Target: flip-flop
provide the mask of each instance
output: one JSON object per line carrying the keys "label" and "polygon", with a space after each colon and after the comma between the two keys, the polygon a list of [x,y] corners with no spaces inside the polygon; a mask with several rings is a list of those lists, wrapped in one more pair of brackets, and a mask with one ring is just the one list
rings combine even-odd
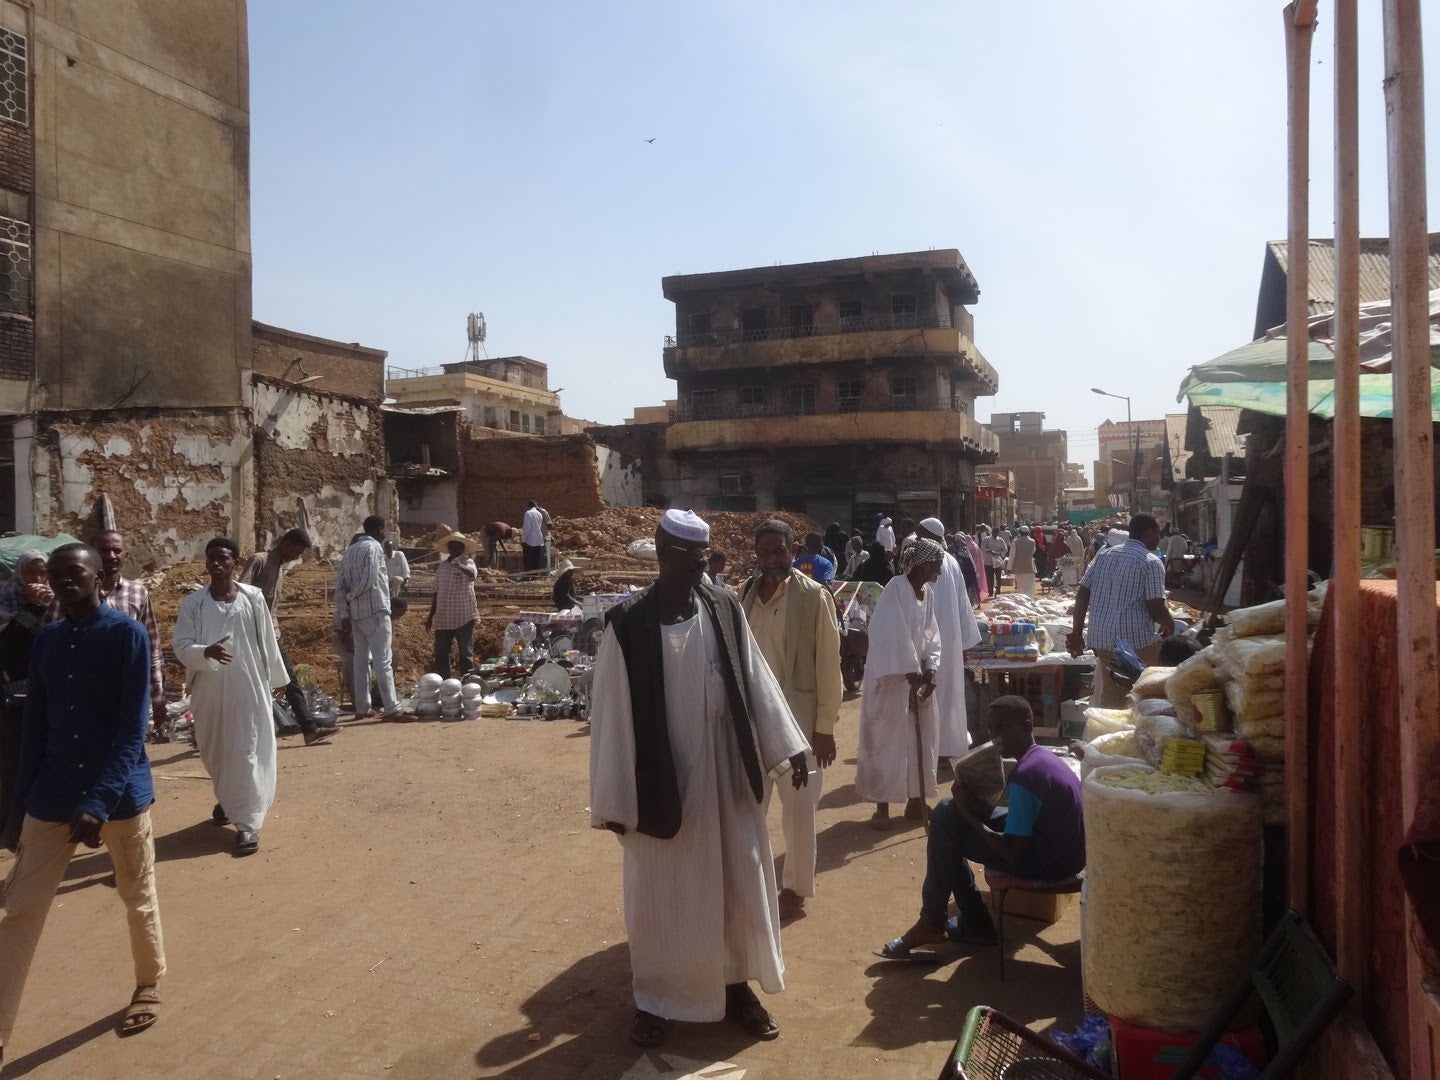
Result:
{"label": "flip-flop", "polygon": [[401,712],[386,714],[381,717],[381,723],[413,723],[417,721],[417,717]]}
{"label": "flip-flop", "polygon": [[664,1041],[668,1031],[668,1025],[665,1019],[642,1010],[637,1010],[631,1026],[630,1039],[634,1044],[647,1048],[658,1046]]}
{"label": "flip-flop", "polygon": [[904,942],[903,938],[896,938],[872,950],[873,954],[885,960],[923,964],[937,964],[944,961],[942,955],[927,948],[923,951],[917,951]]}
{"label": "flip-flop", "polygon": [[136,1034],[149,1028],[158,1021],[161,999],[157,987],[151,986],[136,989],[121,1021],[119,1033],[122,1037]]}

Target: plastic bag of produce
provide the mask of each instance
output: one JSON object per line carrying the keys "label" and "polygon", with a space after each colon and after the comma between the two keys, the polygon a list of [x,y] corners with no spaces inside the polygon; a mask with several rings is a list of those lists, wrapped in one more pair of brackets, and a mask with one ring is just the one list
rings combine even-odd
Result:
{"label": "plastic bag of produce", "polygon": [[1137,717],[1169,716],[1179,717],[1175,707],[1170,701],[1164,698],[1147,698],[1135,702],[1133,711]]}
{"label": "plastic bag of produce", "polygon": [[1282,761],[1284,757],[1283,729],[1280,736],[1254,735],[1247,736],[1245,740],[1250,747],[1255,758],[1259,761]]}
{"label": "plastic bag of produce", "polygon": [[1081,776],[1082,780],[1096,769],[1113,766],[1132,765],[1149,766],[1141,755],[1140,744],[1134,731],[1119,731],[1100,736],[1088,743],[1084,749],[1084,755],[1081,759]]}
{"label": "plastic bag of produce", "polygon": [[1263,719],[1283,714],[1285,697],[1283,691],[1264,688],[1251,688],[1245,679],[1230,681],[1225,687],[1226,701],[1236,722]]}
{"label": "plastic bag of produce", "polygon": [[1129,709],[1114,710],[1091,707],[1085,710],[1085,727],[1083,735],[1084,740],[1090,742],[1100,735],[1134,729],[1134,717]]}
{"label": "plastic bag of produce", "polygon": [[1166,667],[1147,667],[1137,678],[1133,686],[1131,696],[1136,699],[1157,698],[1165,698],[1169,678],[1178,669]]}
{"label": "plastic bag of produce", "polygon": [[[1233,637],[1238,638],[1284,633],[1285,629],[1285,609],[1286,601],[1282,599],[1248,608],[1238,609],[1229,613],[1228,623]],[[1307,622],[1310,627],[1317,626],[1321,618],[1327,583],[1322,583],[1306,595]]]}
{"label": "plastic bag of produce", "polygon": [[1217,792],[1198,779],[1172,776],[1137,766],[1097,768],[1084,781],[1087,852],[1087,879],[1082,955],[1084,987],[1100,1009],[1131,1023],[1164,1030],[1196,1032],[1251,965],[1260,945],[1261,806],[1256,796]]}
{"label": "plastic bag of produce", "polygon": [[1136,734],[1142,755],[1151,766],[1157,766],[1161,758],[1165,741],[1171,738],[1183,738],[1188,736],[1189,732],[1176,717],[1163,716],[1137,716]]}
{"label": "plastic bag of produce", "polygon": [[1252,741],[1257,738],[1276,738],[1283,739],[1284,734],[1285,720],[1283,714],[1267,718],[1247,720],[1237,722],[1236,729],[1243,738]]}
{"label": "plastic bag of produce", "polygon": [[1192,702],[1197,693],[1217,689],[1220,685],[1219,678],[1211,662],[1211,650],[1206,649],[1187,660],[1177,668],[1167,684],[1166,697],[1176,708],[1176,714],[1192,726],[1199,721],[1199,712]]}
{"label": "plastic bag of produce", "polygon": [[1236,678],[1283,675],[1286,659],[1286,638],[1282,635],[1239,638],[1213,647],[1220,667]]}

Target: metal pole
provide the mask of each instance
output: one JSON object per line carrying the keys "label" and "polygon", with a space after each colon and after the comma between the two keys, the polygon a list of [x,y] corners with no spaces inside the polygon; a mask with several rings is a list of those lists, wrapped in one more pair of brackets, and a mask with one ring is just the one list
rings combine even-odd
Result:
{"label": "metal pole", "polygon": [[1128,395],[1125,399],[1127,403],[1127,426],[1130,430],[1131,452],[1131,516],[1139,512],[1137,492],[1138,450],[1138,434],[1134,428],[1131,404],[1131,399]]}
{"label": "metal pole", "polygon": [[[1390,224],[1393,345],[1393,393],[1398,612],[1401,805],[1405,830],[1411,830],[1427,775],[1432,783],[1440,742],[1435,707],[1437,670],[1434,496],[1428,293],[1428,262],[1423,61],[1420,0],[1383,0]],[[1420,960],[1414,943],[1419,934],[1412,909],[1407,908],[1407,990],[1409,998],[1409,1075],[1424,1080],[1433,1075]]]}
{"label": "metal pole", "polygon": [[1287,295],[1287,359],[1288,363],[1284,485],[1286,615],[1285,730],[1285,777],[1289,906],[1301,912],[1308,911],[1308,690],[1307,617],[1309,496],[1308,485],[1309,429],[1308,388],[1308,340],[1309,148],[1310,65],[1314,24],[1297,25],[1294,2],[1284,11],[1288,73],[1288,138],[1289,206]]}
{"label": "metal pole", "polygon": [[1333,574],[1328,597],[1332,610],[1334,744],[1332,748],[1337,788],[1334,846],[1337,899],[1337,967],[1341,975],[1361,994],[1366,972],[1366,915],[1364,855],[1368,839],[1362,752],[1359,654],[1353,643],[1360,639],[1359,586],[1361,543],[1361,452],[1359,400],[1359,234],[1357,0],[1334,0],[1336,308],[1333,323],[1335,346],[1335,411],[1333,431]]}

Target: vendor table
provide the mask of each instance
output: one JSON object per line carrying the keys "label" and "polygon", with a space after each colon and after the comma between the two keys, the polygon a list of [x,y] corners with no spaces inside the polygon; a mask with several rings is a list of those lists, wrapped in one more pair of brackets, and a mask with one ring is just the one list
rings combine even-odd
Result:
{"label": "vendor table", "polygon": [[1086,695],[1089,688],[1082,685],[1086,672],[1093,672],[1097,660],[1092,652],[1074,658],[1067,653],[1052,653],[1036,661],[1016,661],[993,658],[966,658],[966,668],[974,679],[979,715],[997,697],[1013,693],[1029,700],[1035,715],[1035,736],[1055,738],[1060,736],[1061,702]]}

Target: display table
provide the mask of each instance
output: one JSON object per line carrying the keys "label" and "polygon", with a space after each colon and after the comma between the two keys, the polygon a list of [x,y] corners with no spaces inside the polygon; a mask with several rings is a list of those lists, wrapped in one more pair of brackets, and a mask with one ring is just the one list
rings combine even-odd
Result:
{"label": "display table", "polygon": [[1056,738],[1060,737],[1061,702],[1089,696],[1088,675],[1094,671],[1096,656],[1088,652],[1077,657],[1061,652],[1048,654],[1035,661],[1018,661],[987,657],[966,657],[966,669],[975,684],[977,716],[971,718],[972,732],[977,724],[983,725],[983,712],[990,702],[1001,696],[1012,694],[1027,698],[1035,715],[1035,734],[1037,738]]}

